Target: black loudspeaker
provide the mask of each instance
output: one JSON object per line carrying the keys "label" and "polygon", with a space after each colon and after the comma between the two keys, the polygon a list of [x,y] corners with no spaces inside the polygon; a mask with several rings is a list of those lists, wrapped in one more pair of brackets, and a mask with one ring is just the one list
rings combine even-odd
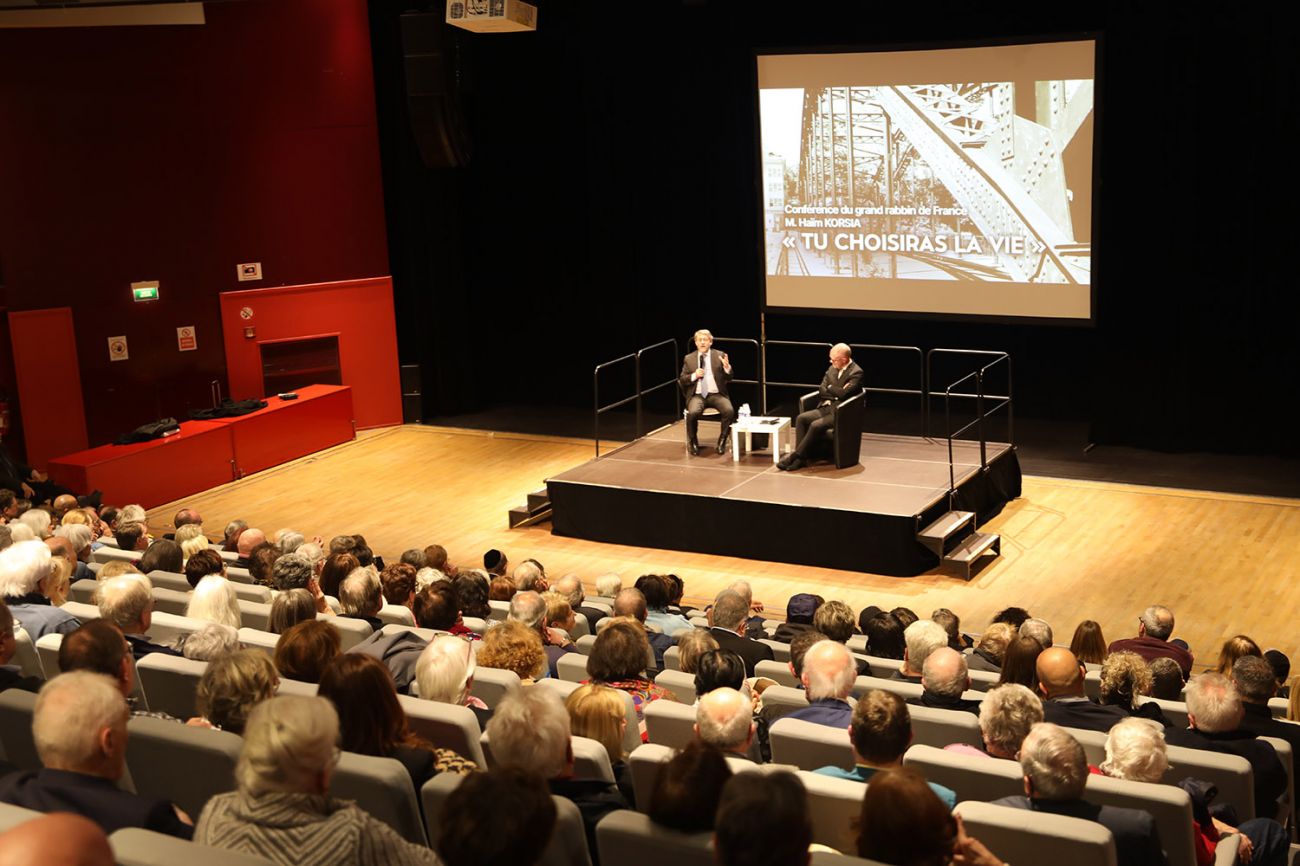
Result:
{"label": "black loudspeaker", "polygon": [[399,369],[402,394],[403,423],[412,424],[420,423],[423,419],[422,394],[420,369],[418,365],[401,365]]}
{"label": "black loudspeaker", "polygon": [[400,375],[401,389],[404,394],[411,395],[417,395],[421,394],[421,380],[420,369],[418,365],[400,365]]}
{"label": "black loudspeaker", "polygon": [[461,93],[464,81],[460,41],[444,21],[444,11],[433,13],[405,13],[400,16],[406,97],[409,121],[424,164],[431,168],[459,167],[469,161],[472,150],[470,137],[461,108]]}

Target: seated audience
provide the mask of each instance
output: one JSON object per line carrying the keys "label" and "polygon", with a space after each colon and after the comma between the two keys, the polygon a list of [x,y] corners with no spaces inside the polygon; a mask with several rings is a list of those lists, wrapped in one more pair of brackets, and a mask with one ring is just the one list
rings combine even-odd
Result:
{"label": "seated audience", "polygon": [[541,593],[549,590],[549,583],[546,579],[544,568],[536,559],[527,559],[518,565],[511,573],[510,577],[519,591],[530,591]]}
{"label": "seated audience", "polygon": [[1100,624],[1093,620],[1083,620],[1077,627],[1072,638],[1069,648],[1079,661],[1086,665],[1099,665],[1103,664],[1108,653],[1107,647]]}
{"label": "seated audience", "polygon": [[[1261,866],[1284,866],[1287,861],[1287,843],[1285,830],[1274,820],[1263,818],[1250,819],[1234,827],[1212,816],[1209,807],[1211,798],[1206,795],[1205,787],[1190,779],[1180,786],[1192,797],[1193,826],[1197,866],[1212,866],[1216,861],[1217,844],[1223,835],[1239,834],[1238,853],[1241,863],[1249,862]],[[1110,729],[1105,746],[1106,757],[1100,766],[1102,773],[1113,778],[1149,783],[1162,783],[1169,767],[1165,737],[1160,729],[1142,720],[1129,718]]]}
{"label": "seated audience", "polygon": [[679,670],[684,673],[696,673],[699,658],[705,653],[720,648],[717,640],[707,631],[703,629],[694,628],[678,636],[678,656]]}
{"label": "seated audience", "polygon": [[900,623],[904,631],[912,624],[918,621],[920,618],[915,612],[908,608],[899,606],[889,611]]}
{"label": "seated audience", "polygon": [[235,562],[237,567],[249,568],[252,552],[261,545],[268,543],[264,533],[259,529],[250,527],[241,532],[236,543],[236,550],[240,557]]}
{"label": "seated audience", "polygon": [[274,565],[283,554],[277,546],[268,542],[263,542],[254,547],[247,557],[247,566],[241,566],[238,560],[233,564],[237,567],[247,567],[252,582],[257,585],[269,587],[273,586]]}
{"label": "seated audience", "polygon": [[148,574],[153,571],[161,571],[178,574],[183,573],[183,556],[180,546],[173,541],[165,539],[160,539],[151,543],[139,561],[139,567],[142,573]]}
{"label": "seated audience", "polygon": [[596,578],[595,583],[598,597],[612,601],[619,591],[623,588],[621,576],[615,573],[607,573],[601,575]]}
{"label": "seated audience", "polygon": [[[912,743],[913,735],[909,711],[900,696],[880,689],[868,689],[858,700],[854,708],[848,730],[854,758],[854,769],[846,770],[837,766],[826,766],[815,771],[820,774],[855,781],[872,782],[879,771],[902,768],[904,754]],[[956,804],[956,794],[950,788],[930,782],[930,787],[950,811]]]}
{"label": "seated audience", "polygon": [[329,783],[338,758],[339,721],[333,705],[322,697],[280,696],[261,703],[250,716],[236,773],[237,791],[214,796],[204,808],[193,836],[198,843],[264,858],[280,866],[331,866],[343,863],[371,866],[416,864],[439,865],[438,857],[428,846],[405,841],[395,830],[351,802],[329,798]]}
{"label": "seated audience", "polygon": [[467,707],[473,711],[481,729],[485,728],[491,712],[481,700],[471,694],[476,666],[476,656],[469,642],[449,635],[441,635],[433,638],[421,654],[416,666],[416,679],[418,694],[423,699]]}
{"label": "seated audience", "polygon": [[1000,671],[999,684],[1011,683],[1025,686],[1034,691],[1038,691],[1039,685],[1037,670],[1038,657],[1043,651],[1042,645],[1035,639],[1016,635],[1008,644]]}
{"label": "seated audience", "polygon": [[1244,656],[1256,656],[1262,658],[1263,654],[1258,645],[1249,637],[1245,635],[1237,635],[1224,642],[1215,672],[1225,676],[1230,676],[1236,660]]}
{"label": "seated audience", "polygon": [[757,750],[753,748],[756,731],[752,713],[753,707],[751,699],[739,691],[729,688],[719,688],[701,696],[696,705],[695,733],[699,740],[727,754],[752,759]]}
{"label": "seated audience", "polygon": [[780,866],[808,863],[812,826],[807,794],[801,782],[793,773],[781,771],[768,774],[737,773],[724,785],[715,821],[714,843],[715,857],[719,866],[754,866],[759,863]]}
{"label": "seated audience", "polygon": [[1030,614],[1026,609],[1018,607],[1008,607],[996,613],[991,620],[991,624],[1004,623],[1010,625],[1014,630],[1018,630],[1025,621],[1031,618]]}
{"label": "seated audience", "polygon": [[503,699],[496,708],[487,728],[491,744],[495,769],[517,769],[546,778],[551,793],[569,799],[581,812],[587,836],[589,850],[594,866],[598,866],[595,829],[601,818],[615,810],[628,808],[628,803],[616,786],[599,779],[579,779],[574,777],[574,762],[569,719],[559,695],[548,689],[524,689]]}
{"label": "seated audience", "polygon": [[656,575],[645,575],[637,580],[635,587],[643,596],[647,608],[646,625],[668,637],[675,638],[695,628],[679,613],[672,613],[668,611],[671,583],[666,578]]}
{"label": "seated audience", "polygon": [[670,647],[676,644],[676,639],[646,626],[648,609],[646,599],[639,589],[629,588],[620,591],[613,604],[613,616],[632,619],[640,625],[654,654],[654,669],[651,673],[656,673],[664,668],[664,652]]}
{"label": "seated audience", "polygon": [[227,625],[237,629],[241,627],[242,620],[238,597],[231,582],[227,578],[216,575],[210,575],[203,578],[192,592],[186,611],[186,617]]}
{"label": "seated audience", "polygon": [[484,635],[477,657],[478,663],[482,667],[514,671],[525,684],[547,676],[547,657],[538,632],[520,622],[506,621],[489,628]]}
{"label": "seated audience", "polygon": [[875,862],[900,866],[959,863],[969,866],[1005,866],[977,839],[965,835],[960,817],[951,814],[951,805],[932,792],[923,778],[911,768],[887,769],[875,776],[865,792],[862,809],[857,825],[856,854]]}
{"label": "seated audience", "polygon": [[47,633],[67,634],[79,627],[80,623],[75,617],[53,604],[50,598],[59,592],[60,577],[53,571],[51,550],[42,541],[30,540],[17,542],[0,551],[0,593],[13,616],[34,642]]}
{"label": "seated audience", "polygon": [[1155,658],[1147,664],[1152,674],[1152,683],[1150,696],[1164,700],[1182,701],[1182,693],[1185,683],[1185,677],[1182,670],[1172,658]]}
{"label": "seated audience", "polygon": [[949,647],[959,652],[963,652],[971,647],[972,643],[968,637],[960,631],[960,618],[952,611],[946,608],[938,608],[930,616],[931,621],[935,622],[945,629],[949,637]]}
{"label": "seated audience", "polygon": [[273,697],[279,685],[279,677],[273,664],[264,652],[254,649],[245,649],[217,657],[209,663],[200,679],[196,692],[196,710],[199,718],[195,723],[242,735],[252,710],[259,704]]}
{"label": "seated audience", "polygon": [[1173,611],[1161,605],[1154,605],[1147,608],[1140,616],[1137,637],[1111,642],[1108,652],[1127,651],[1134,652],[1149,663],[1158,658],[1170,658],[1178,664],[1185,680],[1190,674],[1194,656],[1186,648],[1169,640],[1174,628],[1175,620]]}
{"label": "seated audience", "polygon": [[944,748],[960,753],[1016,760],[1025,737],[1033,726],[1043,721],[1043,708],[1040,698],[1024,686],[1013,684],[1005,684],[992,687],[981,703],[979,718],[983,749],[967,744],[953,744]]}
{"label": "seated audience", "polygon": [[922,668],[922,694],[920,698],[910,699],[907,703],[934,708],[955,710],[978,714],[981,701],[962,698],[963,694],[971,685],[965,656],[948,645],[931,652]]}
{"label": "seated audience", "polygon": [[454,579],[458,573],[458,567],[448,560],[448,553],[442,545],[432,544],[424,548],[427,566],[444,574],[449,578]]}
{"label": "seated audience", "polygon": [[398,562],[387,566],[380,575],[380,581],[381,591],[385,602],[391,605],[412,608],[416,589],[416,579],[417,569],[407,563]]}
{"label": "seated audience", "polygon": [[495,770],[469,775],[448,797],[438,824],[437,838],[431,840],[445,866],[533,866],[541,860],[553,833],[557,812],[553,798],[544,781],[536,775],[518,770]]}
{"label": "seated audience", "polygon": [[136,661],[151,653],[162,653],[168,655],[180,655],[175,649],[152,642],[147,633],[151,625],[154,604],[147,577],[126,575],[101,581],[96,592],[97,602],[101,617],[119,628],[132,648],[132,653]]}
{"label": "seated audience", "polygon": [[562,577],[552,586],[553,590],[565,596],[574,612],[583,614],[587,619],[590,633],[596,634],[599,621],[608,614],[603,609],[585,604],[585,594],[581,580],[576,574],[567,574]]}
{"label": "seated audience", "polygon": [[[832,600],[820,605],[814,617],[814,630],[824,635],[829,639],[840,644],[846,644],[848,639],[855,634],[855,621],[852,610],[842,602]],[[856,667],[856,675],[867,676],[873,674],[869,664],[865,659],[854,656],[853,660]]]}
{"label": "seated audience", "polygon": [[208,540],[203,534],[203,527],[198,524],[188,524],[178,528],[173,539],[180,548],[182,556],[182,567],[187,564],[190,558],[196,553],[210,549]]}
{"label": "seated audience", "polygon": [[286,592],[278,593],[272,601],[270,614],[268,620],[268,631],[275,634],[281,634],[297,623],[315,619],[318,611],[315,599],[307,589],[293,589]]}
{"label": "seated audience", "polygon": [[184,566],[184,574],[188,583],[192,588],[196,587],[203,577],[210,575],[226,576],[226,564],[217,551],[210,549],[204,549],[191,555]]}
{"label": "seated audience", "polygon": [[513,580],[508,577],[500,576],[491,579],[489,583],[488,594],[489,601],[510,602],[518,591],[518,589]]}
{"label": "seated audience", "polygon": [[586,664],[590,682],[606,685],[631,695],[636,709],[638,722],[643,722],[645,704],[655,700],[677,700],[670,691],[654,683],[645,673],[651,650],[643,627],[634,620],[615,617],[607,622],[593,644]]}
{"label": "seated audience", "polygon": [[1129,715],[1149,719],[1166,728],[1170,723],[1157,703],[1151,702],[1141,702],[1140,698],[1150,695],[1152,680],[1150,668],[1138,655],[1127,650],[1108,655],[1101,669],[1100,705],[1117,707]]}
{"label": "seated audience", "polygon": [[933,650],[948,646],[948,634],[941,626],[929,620],[916,620],[904,629],[905,648],[902,667],[889,678],[908,681],[920,684],[925,661]]}
{"label": "seated audience", "polygon": [[412,605],[416,624],[421,627],[458,636],[473,641],[479,640],[480,636],[464,624],[460,611],[460,607],[453,582],[441,581],[424,587],[416,594]]}
{"label": "seated audience", "polygon": [[1269,649],[1264,654],[1264,658],[1274,672],[1276,687],[1276,697],[1285,699],[1290,697],[1290,693],[1288,684],[1291,665],[1289,658],[1282,651],[1275,649]]}
{"label": "seated audience", "polygon": [[61,674],[48,682],[36,700],[31,732],[43,769],[11,774],[0,781],[0,802],[44,812],[71,812],[95,821],[106,834],[127,827],[139,827],[189,840],[192,834],[191,820],[173,804],[136,795],[120,789],[118,783],[124,773],[129,712],[125,700],[114,682],[103,675],[82,671]]}
{"label": "seated audience", "polygon": [[1274,718],[1268,705],[1276,690],[1273,667],[1265,660],[1254,656],[1243,656],[1234,663],[1232,680],[1241,698],[1244,714],[1240,728],[1257,736],[1277,738],[1290,743],[1292,751],[1291,757],[1293,768],[1300,753],[1300,727]]}
{"label": "seated audience", "polygon": [[502,551],[495,549],[489,549],[483,556],[483,568],[490,575],[498,577],[502,577],[507,575],[509,563],[507,557]]}
{"label": "seated audience", "polygon": [[240,536],[248,527],[246,522],[242,520],[237,519],[229,522],[224,529],[222,542],[220,546],[222,551],[229,552],[237,552],[238,548],[238,540]]}
{"label": "seated audience", "polygon": [[219,656],[240,650],[240,645],[237,630],[232,626],[209,622],[196,631],[184,635],[179,647],[185,658],[197,661],[211,661]]}
{"label": "seated audience", "polygon": [[743,660],[735,653],[725,650],[714,650],[701,654],[698,660],[695,675],[695,688],[697,699],[719,688],[729,688],[741,691],[745,690],[745,673]]}
{"label": "seated audience", "polygon": [[369,756],[395,758],[406,768],[416,792],[434,775],[446,772],[462,775],[475,771],[476,765],[453,751],[436,747],[412,731],[407,716],[398,700],[393,681],[387,669],[377,660],[364,654],[346,653],[334,657],[322,672],[318,694],[332,702],[339,716],[341,748],[346,751]]}
{"label": "seated audience", "polygon": [[1094,702],[1086,696],[1084,682],[1085,670],[1068,649],[1053,647],[1042,652],[1038,657],[1036,666],[1040,692],[1044,699],[1044,717],[1047,722],[1066,727],[1107,732],[1114,724],[1128,716],[1128,712],[1116,706],[1104,706]]}
{"label": "seated audience", "polygon": [[477,570],[469,569],[458,573],[453,579],[453,584],[460,607],[462,617],[473,617],[486,620],[491,619],[491,608],[488,602],[488,582],[485,576]]}
{"label": "seated audience", "polygon": [[119,513],[119,520],[113,530],[113,536],[119,550],[131,552],[144,552],[149,543],[146,527],[143,522],[131,521],[122,521]]}
{"label": "seated audience", "polygon": [[881,612],[867,621],[864,630],[867,640],[867,651],[870,655],[881,658],[902,660],[905,652],[904,630],[900,621],[891,613]]}
{"label": "seated audience", "polygon": [[1054,646],[1053,632],[1050,625],[1042,619],[1031,617],[1023,622],[1018,631],[1019,636],[1032,638],[1038,641],[1045,650]]}
{"label": "seated audience", "polygon": [[1148,812],[1136,809],[1094,805],[1083,797],[1089,772],[1083,747],[1060,726],[1042,722],[1034,727],[1024,741],[1019,757],[1027,795],[1010,796],[997,800],[995,804],[1095,821],[1109,829],[1114,837],[1118,866],[1161,866],[1167,862],[1161,846],[1155,821]]}
{"label": "seated audience", "polygon": [[623,747],[623,738],[627,725],[626,704],[622,693],[606,686],[589,684],[581,686],[569,694],[565,701],[565,708],[569,715],[572,734],[596,740],[606,749],[618,788],[630,804],[635,808],[635,796],[626,753]]}
{"label": "seated audience", "polygon": [[790,713],[788,717],[838,728],[848,728],[854,708],[849,699],[856,677],[854,661],[846,646],[833,640],[819,641],[808,649],[803,659],[801,681],[810,705]]}
{"label": "seated audience", "polygon": [[791,596],[787,603],[786,621],[778,625],[773,636],[774,639],[787,644],[800,633],[815,630],[814,617],[817,611],[824,601],[820,596],[807,593],[798,593]]}
{"label": "seated audience", "polygon": [[338,598],[341,584],[343,580],[360,566],[355,556],[348,552],[332,553],[324,561],[319,574],[319,583],[322,593],[327,596]]}
{"label": "seated audience", "polygon": [[58,652],[58,667],[62,672],[83,671],[104,675],[110,678],[124,697],[133,715],[150,715],[136,711],[136,698],[132,696],[135,686],[135,669],[130,655],[129,645],[118,628],[104,619],[93,619],[63,638]]}
{"label": "seated audience", "polygon": [[754,667],[758,661],[771,660],[775,657],[770,646],[745,636],[750,605],[740,593],[727,588],[718,594],[710,611],[711,623],[710,632],[721,648],[736,652],[745,662],[747,676],[754,676]]}
{"label": "seated audience", "polygon": [[23,676],[17,666],[9,666],[17,651],[15,635],[15,621],[7,605],[0,599],[0,691],[15,688],[37,693],[43,684],[43,680],[36,676]]}
{"label": "seated audience", "polygon": [[292,626],[282,633],[276,645],[274,655],[274,665],[281,676],[299,682],[318,683],[325,666],[341,652],[341,637],[336,627],[324,620],[311,619]]}
{"label": "seated audience", "polygon": [[31,508],[18,517],[18,522],[29,527],[33,532],[35,539],[43,541],[50,536],[54,528],[53,518],[50,512],[39,508]]}
{"label": "seated audience", "polygon": [[543,645],[547,659],[548,675],[553,678],[558,676],[557,665],[558,659],[565,654],[576,652],[575,643],[559,630],[549,627],[546,619],[547,605],[540,593],[531,590],[517,593],[511,600],[508,621],[519,622],[537,634]]}
{"label": "seated audience", "polygon": [[359,567],[345,578],[339,589],[339,599],[342,617],[363,620],[376,632],[381,631],[384,624],[377,616],[383,605],[383,600],[378,579],[374,572],[364,567]]}
{"label": "seated audience", "polygon": [[698,739],[690,742],[662,767],[652,792],[647,813],[656,824],[678,832],[689,833],[713,831],[716,826],[714,820],[723,787],[733,774],[722,751]]}
{"label": "seated audience", "polygon": [[573,639],[577,626],[577,616],[573,610],[566,596],[558,592],[549,590],[541,594],[546,606],[544,621],[547,628],[554,628],[563,632],[563,639]]}

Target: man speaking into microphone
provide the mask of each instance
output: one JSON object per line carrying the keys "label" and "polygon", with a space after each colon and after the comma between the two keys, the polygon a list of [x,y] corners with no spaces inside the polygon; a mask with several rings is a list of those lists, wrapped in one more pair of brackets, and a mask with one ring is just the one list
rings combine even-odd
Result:
{"label": "man speaking into microphone", "polygon": [[689,452],[694,456],[699,454],[697,432],[699,419],[707,407],[717,410],[721,418],[721,431],[716,446],[717,454],[724,454],[730,427],[735,418],[735,411],[728,397],[728,384],[732,377],[732,369],[726,352],[711,350],[713,339],[711,332],[703,328],[694,333],[696,351],[686,354],[678,381],[686,401],[687,414],[686,423]]}

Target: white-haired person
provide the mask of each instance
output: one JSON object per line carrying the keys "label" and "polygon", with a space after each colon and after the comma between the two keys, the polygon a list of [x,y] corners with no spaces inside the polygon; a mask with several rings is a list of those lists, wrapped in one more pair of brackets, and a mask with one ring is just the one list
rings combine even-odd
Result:
{"label": "white-haired person", "polygon": [[352,802],[329,797],[330,780],[338,759],[339,720],[333,704],[321,697],[281,696],[262,702],[253,709],[244,731],[244,743],[236,768],[237,791],[214,796],[203,809],[195,830],[194,840],[205,845],[250,854],[284,866],[423,864],[436,865],[439,859],[429,847],[408,842],[383,821],[378,820]]}
{"label": "white-haired person", "polygon": [[846,646],[828,639],[817,642],[810,647],[803,658],[801,681],[810,705],[790,713],[788,717],[842,729],[849,728],[853,713],[853,704],[848,699],[857,675],[855,661]]}
{"label": "white-haired person", "polygon": [[182,553],[183,565],[188,562],[191,556],[198,552],[209,548],[209,541],[203,533],[203,528],[201,524],[185,524],[177,529],[173,539],[180,547]]}
{"label": "white-haired person", "polygon": [[49,511],[38,508],[31,508],[18,517],[17,522],[28,526],[33,532],[36,538],[40,540],[50,537],[55,527],[52,516]]}
{"label": "white-haired person", "polygon": [[909,704],[941,709],[955,710],[978,714],[982,702],[963,698],[963,694],[971,685],[965,655],[945,645],[932,651],[922,666],[922,695],[918,698],[908,699]]}
{"label": "white-haired person", "polygon": [[198,630],[187,634],[180,646],[182,654],[185,658],[198,661],[211,661],[222,655],[239,651],[240,645],[236,628],[213,622],[209,622]]}
{"label": "white-haired person", "polygon": [[60,526],[53,534],[57,537],[64,538],[71,544],[76,560],[76,565],[72,577],[73,581],[83,579],[93,579],[94,575],[87,565],[92,552],[93,538],[93,532],[88,525],[77,524],[73,523]]}
{"label": "white-haired person", "polygon": [[944,749],[966,754],[1016,760],[1023,741],[1033,727],[1044,720],[1041,698],[1025,686],[1009,683],[995,686],[987,692],[979,711],[979,723],[984,749],[963,743],[949,745]]}
{"label": "white-haired person", "polygon": [[0,552],[0,592],[14,617],[34,641],[46,634],[67,634],[79,627],[80,623],[73,615],[54,605],[51,598],[56,597],[63,577],[53,569],[51,550],[43,541],[29,540],[15,543]]}
{"label": "white-haired person", "polygon": [[175,649],[153,642],[148,635],[152,622],[154,603],[148,578],[138,574],[126,574],[101,581],[95,592],[95,598],[102,618],[119,628],[130,646],[136,661],[151,653],[161,653],[169,655],[180,655]]}
{"label": "white-haired person", "polygon": [[241,611],[233,584],[227,578],[217,575],[209,575],[202,578],[192,592],[190,600],[186,608],[186,616],[240,629],[242,622]]}
{"label": "white-haired person", "polygon": [[595,584],[597,591],[599,597],[612,600],[623,587],[622,579],[619,574],[610,572],[599,576],[595,580]]}
{"label": "white-haired person", "polygon": [[120,789],[117,784],[125,771],[129,710],[118,685],[105,675],[83,671],[74,671],[57,676],[46,684],[36,700],[31,731],[43,769],[11,774],[0,781],[0,802],[44,812],[71,812],[91,819],[108,834],[127,827],[143,828],[187,839],[192,835],[190,819],[170,802],[146,798]]}
{"label": "white-haired person", "polygon": [[421,653],[416,665],[416,687],[421,698],[466,707],[473,711],[481,729],[485,729],[492,712],[483,701],[471,694],[476,668],[476,657],[471,642],[452,635],[440,635],[433,638]]}
{"label": "white-haired person", "polygon": [[[1216,846],[1223,836],[1239,834],[1238,851],[1240,862],[1264,866],[1284,866],[1287,861],[1288,842],[1286,832],[1278,822],[1267,818],[1253,818],[1234,827],[1210,815],[1208,791],[1212,786],[1194,779],[1185,779],[1178,784],[1191,796],[1197,866],[1212,866],[1216,859]],[[1129,718],[1118,723],[1109,730],[1105,746],[1106,758],[1099,767],[1103,773],[1114,778],[1147,783],[1162,783],[1169,766],[1165,736],[1159,725],[1147,719]]]}
{"label": "white-haired person", "polygon": [[905,646],[902,667],[889,678],[921,684],[924,664],[929,655],[936,650],[948,646],[949,637],[947,631],[940,625],[928,619],[914,621],[904,629],[904,640]]}
{"label": "white-haired person", "polygon": [[695,734],[700,741],[733,756],[752,759],[751,749],[756,732],[750,697],[735,689],[724,687],[715,689],[700,697],[696,705]]}

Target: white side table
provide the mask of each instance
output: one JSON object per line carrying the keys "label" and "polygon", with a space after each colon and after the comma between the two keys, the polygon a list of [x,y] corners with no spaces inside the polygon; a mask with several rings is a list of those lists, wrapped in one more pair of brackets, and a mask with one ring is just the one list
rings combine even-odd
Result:
{"label": "white side table", "polygon": [[779,463],[782,453],[790,450],[790,445],[787,441],[782,448],[782,441],[787,439],[790,431],[790,417],[778,417],[751,416],[745,419],[738,418],[731,426],[732,448],[733,462],[738,462],[740,458],[740,434],[744,434],[745,451],[752,452],[752,434],[756,432],[770,434],[771,449],[773,464]]}

